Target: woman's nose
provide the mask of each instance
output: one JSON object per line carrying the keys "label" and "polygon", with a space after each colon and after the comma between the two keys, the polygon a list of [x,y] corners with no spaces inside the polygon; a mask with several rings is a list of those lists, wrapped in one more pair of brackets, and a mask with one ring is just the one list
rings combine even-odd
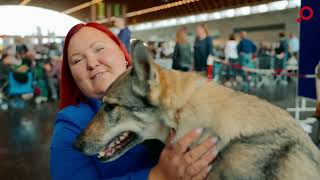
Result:
{"label": "woman's nose", "polygon": [[94,56],[90,55],[92,56],[88,56],[87,67],[88,70],[93,70],[95,67],[99,66],[100,63],[99,63],[98,59]]}

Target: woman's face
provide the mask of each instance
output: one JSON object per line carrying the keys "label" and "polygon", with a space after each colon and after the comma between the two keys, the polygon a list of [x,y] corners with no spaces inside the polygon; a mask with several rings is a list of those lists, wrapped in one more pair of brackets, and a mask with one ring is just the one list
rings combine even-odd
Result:
{"label": "woman's face", "polygon": [[117,44],[104,33],[94,28],[88,27],[83,27],[71,38],[68,49],[68,61],[72,75],[75,81],[82,92],[87,96],[93,98],[102,98],[105,92],[112,82],[121,74],[126,71],[126,63],[125,56]]}
{"label": "woman's face", "polygon": [[205,37],[206,36],[206,32],[202,26],[198,26],[197,25],[196,30],[197,37]]}

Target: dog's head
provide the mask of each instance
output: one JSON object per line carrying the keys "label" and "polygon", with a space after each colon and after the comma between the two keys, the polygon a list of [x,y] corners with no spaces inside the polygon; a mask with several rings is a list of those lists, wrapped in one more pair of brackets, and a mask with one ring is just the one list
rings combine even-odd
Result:
{"label": "dog's head", "polygon": [[159,138],[157,133],[167,131],[162,129],[164,127],[160,119],[157,106],[160,92],[159,86],[160,80],[159,76],[160,68],[153,61],[147,49],[141,41],[135,41],[132,46],[133,68],[129,69],[116,80],[108,89],[103,99],[103,103],[99,111],[81,135],[77,139],[75,143],[76,148],[88,155],[93,155],[98,154],[99,160],[106,162],[115,160],[131,148],[146,139],[150,139]]}

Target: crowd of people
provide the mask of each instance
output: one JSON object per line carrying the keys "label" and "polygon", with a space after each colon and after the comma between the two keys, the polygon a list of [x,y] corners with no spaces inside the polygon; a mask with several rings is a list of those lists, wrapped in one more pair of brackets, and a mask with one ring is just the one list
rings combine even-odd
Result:
{"label": "crowd of people", "polygon": [[[61,67],[61,48],[59,44],[55,43],[50,43],[39,45],[30,46],[30,44],[26,43],[22,37],[15,38],[15,43],[4,48],[1,55],[0,68],[0,83],[1,87],[0,91],[1,95],[1,104],[8,103],[4,100],[20,99],[25,100],[29,100],[37,104],[51,100],[53,101],[58,100],[59,96],[59,91],[58,93]],[[15,105],[19,106],[19,103]],[[14,101],[9,101],[13,103]]]}
{"label": "crowd of people", "polygon": [[[172,51],[168,48],[164,42],[160,42],[157,49],[154,42],[149,42],[148,45],[151,53],[155,59],[168,58],[172,59],[172,69],[183,71],[196,71],[200,72],[207,71],[207,64],[210,58],[215,57],[219,60],[213,63],[213,69],[212,76],[214,80],[222,83],[230,87],[235,87],[242,84],[240,89],[246,92],[255,84],[257,77],[255,73],[249,72],[242,70],[243,67],[247,68],[276,69],[279,73],[287,68],[290,64],[297,65],[298,54],[299,50],[299,40],[294,34],[290,34],[288,39],[284,33],[279,33],[279,41],[275,47],[268,43],[261,43],[257,46],[248,36],[247,32],[242,31],[237,34],[231,34],[225,42],[223,47],[215,45],[214,38],[210,36],[206,24],[199,24],[195,30],[195,42],[190,42],[189,37],[190,33],[186,27],[178,28],[176,32],[175,45]],[[18,37],[14,44],[3,48],[1,55],[0,68],[0,103],[4,104],[4,99],[20,97],[25,100],[31,99],[37,104],[51,100],[57,100],[59,97],[59,86],[61,63],[61,50],[62,44],[52,43],[39,45],[27,46],[23,39]],[[119,28],[118,38],[122,41],[126,49],[130,52],[130,43],[131,33],[123,18],[115,18],[113,25]],[[282,84],[287,84],[287,76],[283,76],[279,78]]]}
{"label": "crowd of people", "polygon": [[260,43],[257,47],[256,43],[249,38],[247,32],[243,31],[236,34],[231,34],[223,46],[215,46],[214,39],[209,35],[207,26],[204,24],[199,24],[196,28],[196,38],[192,47],[191,42],[188,42],[188,31],[186,27],[179,28],[176,33],[176,44],[172,56],[172,69],[184,71],[207,71],[207,65],[211,57],[214,56],[216,60],[213,64],[212,78],[217,81],[222,82],[229,87],[236,86],[239,81],[243,84],[241,90],[248,92],[249,88],[256,85],[257,79],[256,72],[244,71],[243,68],[252,69],[275,69],[275,76],[280,75],[279,79],[280,83],[285,85],[288,83],[286,75],[280,73],[288,70],[288,67],[294,66],[294,71],[296,70],[299,50],[299,40],[294,34],[290,34],[288,39],[284,32],[278,33],[279,41],[272,46],[271,43]]}

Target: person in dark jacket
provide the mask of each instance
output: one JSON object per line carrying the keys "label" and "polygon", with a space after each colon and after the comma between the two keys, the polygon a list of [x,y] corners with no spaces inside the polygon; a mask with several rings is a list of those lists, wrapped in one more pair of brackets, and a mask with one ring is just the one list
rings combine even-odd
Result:
{"label": "person in dark jacket", "polygon": [[214,138],[210,138],[203,143],[189,150],[188,149],[192,142],[200,136],[201,130],[192,131],[180,139],[178,139],[176,144],[171,144],[174,132],[169,134],[167,145],[162,149],[158,148],[159,153],[154,153],[150,147],[155,147],[156,142],[143,143],[136,146],[119,158],[111,162],[105,163],[100,162],[97,156],[87,156],[74,148],[73,144],[76,138],[90,122],[97,112],[101,105],[102,98],[109,86],[123,73],[131,66],[131,59],[127,51],[118,38],[111,33],[105,26],[96,23],[76,24],[68,33],[64,44],[60,88],[60,100],[59,111],[54,126],[50,149],[50,171],[52,180],[146,180],[183,179],[205,179],[208,173],[210,168],[209,164],[214,158],[216,154]]}
{"label": "person in dark jacket", "polygon": [[[254,68],[253,60],[252,58],[253,54],[257,51],[257,47],[256,46],[252,41],[247,38],[247,34],[245,31],[241,31],[243,32],[240,32],[240,37],[241,39],[237,47],[237,51],[238,53],[241,66],[247,68]],[[242,71],[242,77],[244,81],[244,85],[242,89],[244,92],[248,92],[249,90],[249,85],[252,86],[254,85],[254,78],[257,77],[253,74],[247,73],[244,71]]]}
{"label": "person in dark jacket", "polygon": [[115,17],[114,19],[113,17],[114,24],[116,27],[120,29],[120,31],[117,36],[118,36],[118,37],[125,46],[128,52],[130,52],[130,46],[131,32],[127,25],[126,24],[126,20],[124,18],[120,17]]}
{"label": "person in dark jacket", "polygon": [[208,29],[206,25],[204,24],[199,24],[196,29],[196,40],[194,46],[194,70],[197,71],[206,71],[207,69],[207,62],[209,55],[214,55],[213,48],[213,43],[212,36],[211,38],[208,34]]}
{"label": "person in dark jacket", "polygon": [[176,43],[175,48],[173,54],[173,60],[172,69],[184,71],[189,71],[191,67],[192,62],[192,58],[191,47],[187,39],[187,31],[185,27],[178,29],[176,33]]}
{"label": "person in dark jacket", "polygon": [[[288,40],[285,35],[286,34],[282,32],[280,33],[279,34],[279,44],[278,48],[275,49],[276,53],[275,61],[274,63],[274,67],[277,73],[279,74],[286,69],[286,65],[289,57],[289,45]],[[282,76],[281,78],[280,76],[281,84],[287,85],[287,78],[286,76]]]}
{"label": "person in dark jacket", "polygon": [[252,55],[257,51],[257,47],[256,46],[252,41],[247,38],[247,33],[243,31],[241,32],[240,33],[240,37],[241,39],[237,47],[238,54],[240,57],[240,62],[242,66],[249,67],[249,68],[253,66],[252,61]]}

